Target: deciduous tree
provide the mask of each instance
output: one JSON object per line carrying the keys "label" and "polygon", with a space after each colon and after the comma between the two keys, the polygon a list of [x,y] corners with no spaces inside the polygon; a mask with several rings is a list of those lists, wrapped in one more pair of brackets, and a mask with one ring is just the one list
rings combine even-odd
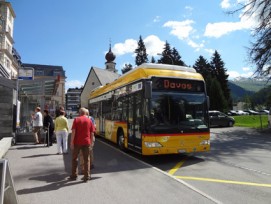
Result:
{"label": "deciduous tree", "polygon": [[245,4],[238,4],[241,6],[237,9],[229,12],[230,14],[235,13],[242,11],[246,11],[242,14],[245,16],[248,16],[254,19],[255,22],[258,22],[254,29],[252,33],[253,40],[249,49],[249,58],[252,63],[256,65],[256,74],[264,76],[271,74],[271,28],[270,30],[271,22],[271,0],[247,0]]}

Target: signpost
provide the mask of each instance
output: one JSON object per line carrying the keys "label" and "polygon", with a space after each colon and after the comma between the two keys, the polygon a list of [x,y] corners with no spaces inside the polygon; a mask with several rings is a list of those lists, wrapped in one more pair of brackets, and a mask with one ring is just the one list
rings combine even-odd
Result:
{"label": "signpost", "polygon": [[33,80],[34,78],[34,69],[32,68],[20,68],[19,70],[18,79],[21,80]]}
{"label": "signpost", "polygon": [[25,67],[23,68],[19,67],[18,69],[18,73],[16,85],[17,92],[16,97],[16,106],[17,110],[16,123],[16,128],[19,128],[20,126],[20,115],[17,113],[20,113],[20,103],[18,95],[19,97],[19,80],[33,80],[34,78],[34,69],[29,67]]}

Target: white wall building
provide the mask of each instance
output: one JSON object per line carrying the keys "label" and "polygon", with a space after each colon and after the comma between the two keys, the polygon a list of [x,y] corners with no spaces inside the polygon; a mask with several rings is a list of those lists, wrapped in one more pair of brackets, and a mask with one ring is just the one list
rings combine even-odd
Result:
{"label": "white wall building", "polygon": [[17,77],[18,67],[18,63],[14,60],[12,51],[14,42],[13,37],[14,20],[16,16],[14,11],[10,3],[5,1],[6,0],[0,0],[0,76],[2,76],[9,79],[15,78]]}

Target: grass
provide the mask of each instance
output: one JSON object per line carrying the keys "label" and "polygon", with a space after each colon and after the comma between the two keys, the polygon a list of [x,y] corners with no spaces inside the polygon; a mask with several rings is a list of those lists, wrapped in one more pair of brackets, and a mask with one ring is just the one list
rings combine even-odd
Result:
{"label": "grass", "polygon": [[267,128],[268,126],[268,116],[266,115],[245,115],[241,116],[233,116],[235,120],[235,126],[244,127],[256,128],[258,129],[263,128]]}

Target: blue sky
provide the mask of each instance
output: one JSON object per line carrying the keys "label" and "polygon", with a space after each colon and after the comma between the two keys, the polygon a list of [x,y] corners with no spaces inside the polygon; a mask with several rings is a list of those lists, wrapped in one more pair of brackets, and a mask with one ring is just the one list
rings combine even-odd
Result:
{"label": "blue sky", "polygon": [[165,42],[168,41],[171,46],[176,48],[186,64],[192,66],[201,54],[209,62],[215,50],[219,52],[231,79],[239,76],[250,77],[255,69],[247,61],[247,48],[250,44],[253,21],[239,14],[231,15],[226,14],[226,10],[233,10],[238,3],[245,0],[143,0],[132,1],[118,0],[113,1],[107,0],[92,1],[88,0],[79,0],[75,1],[67,0],[10,0],[16,15],[14,27],[14,46],[20,54],[24,63],[55,65],[63,66],[67,77],[66,89],[83,85],[92,66],[105,68],[105,56],[111,40],[112,50],[116,56],[116,67],[120,72],[126,62],[135,65],[134,51],[137,47],[140,34],[145,43],[149,57],[153,56],[157,59],[161,58],[156,54],[162,52]]}

